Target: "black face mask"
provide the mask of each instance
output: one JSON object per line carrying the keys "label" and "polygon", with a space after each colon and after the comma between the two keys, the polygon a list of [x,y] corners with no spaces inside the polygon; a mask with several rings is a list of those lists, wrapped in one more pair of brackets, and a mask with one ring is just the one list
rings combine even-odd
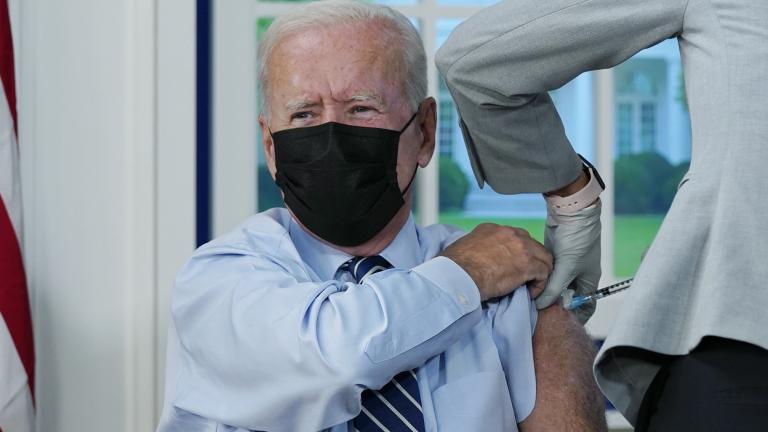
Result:
{"label": "black face mask", "polygon": [[354,246],[362,244],[374,237],[387,225],[404,204],[404,196],[414,179],[416,171],[404,191],[400,192],[396,171],[399,137],[416,117],[417,111],[400,131],[377,128],[355,126],[332,122],[315,126],[282,130],[272,134],[276,166],[276,182],[284,194],[285,203],[304,226],[322,239],[339,246]]}

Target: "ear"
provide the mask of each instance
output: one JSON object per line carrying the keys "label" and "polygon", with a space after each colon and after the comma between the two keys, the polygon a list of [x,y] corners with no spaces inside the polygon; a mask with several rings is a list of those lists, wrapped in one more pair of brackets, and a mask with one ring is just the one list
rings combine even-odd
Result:
{"label": "ear", "polygon": [[436,103],[434,98],[429,97],[420,104],[419,109],[420,113],[417,117],[417,119],[421,133],[421,143],[417,160],[419,166],[423,168],[427,166],[433,156],[436,142],[436,123],[437,119],[436,112]]}
{"label": "ear", "polygon": [[276,167],[274,153],[274,142],[273,142],[268,122],[264,115],[260,113],[258,120],[262,134],[262,142],[268,169],[273,179],[275,179]]}

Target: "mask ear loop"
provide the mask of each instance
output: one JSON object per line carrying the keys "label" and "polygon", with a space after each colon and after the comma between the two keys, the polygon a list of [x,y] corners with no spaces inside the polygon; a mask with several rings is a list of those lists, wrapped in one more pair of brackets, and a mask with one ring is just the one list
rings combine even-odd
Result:
{"label": "mask ear loop", "polygon": [[[413,174],[409,182],[406,187],[401,193],[402,196],[406,196],[405,195],[413,183],[419,166],[417,163],[414,169]],[[401,130],[399,133],[402,134],[410,125],[416,117],[420,111],[420,106]]]}
{"label": "mask ear loop", "polygon": [[417,109],[417,110],[412,116],[402,129],[399,132],[399,134],[402,134],[408,128],[420,111],[420,109]]}
{"label": "mask ear loop", "polygon": [[401,195],[404,197],[409,189],[413,183],[415,179],[416,174],[419,166],[418,163],[417,163],[412,176],[408,184],[405,189],[401,192]]}

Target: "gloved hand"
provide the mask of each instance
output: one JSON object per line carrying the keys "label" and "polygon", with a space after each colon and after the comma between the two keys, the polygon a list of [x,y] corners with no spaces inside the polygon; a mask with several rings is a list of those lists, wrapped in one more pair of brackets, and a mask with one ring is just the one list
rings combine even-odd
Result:
{"label": "gloved hand", "polygon": [[[544,245],[554,257],[554,270],[550,276],[545,290],[534,300],[538,309],[546,308],[560,299],[566,289],[574,290],[564,297],[568,299],[575,295],[589,295],[596,291],[601,274],[600,258],[601,250],[601,225],[600,221],[601,205],[600,200],[595,204],[586,208],[573,215],[560,214],[548,207]],[[595,301],[585,304],[574,312],[583,325],[594,313],[596,306]]]}

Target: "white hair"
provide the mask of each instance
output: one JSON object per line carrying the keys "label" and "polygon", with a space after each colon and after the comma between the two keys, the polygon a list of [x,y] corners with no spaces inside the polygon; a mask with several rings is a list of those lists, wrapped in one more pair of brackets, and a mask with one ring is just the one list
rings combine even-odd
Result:
{"label": "white hair", "polygon": [[330,0],[315,2],[301,6],[297,10],[281,16],[273,22],[265,33],[259,45],[260,62],[259,69],[259,98],[264,111],[268,111],[269,88],[268,62],[276,45],[285,38],[312,29],[359,23],[383,22],[400,42],[400,52],[402,56],[404,92],[414,109],[426,98],[427,90],[426,56],[420,36],[411,22],[401,13],[387,6],[348,0]]}

